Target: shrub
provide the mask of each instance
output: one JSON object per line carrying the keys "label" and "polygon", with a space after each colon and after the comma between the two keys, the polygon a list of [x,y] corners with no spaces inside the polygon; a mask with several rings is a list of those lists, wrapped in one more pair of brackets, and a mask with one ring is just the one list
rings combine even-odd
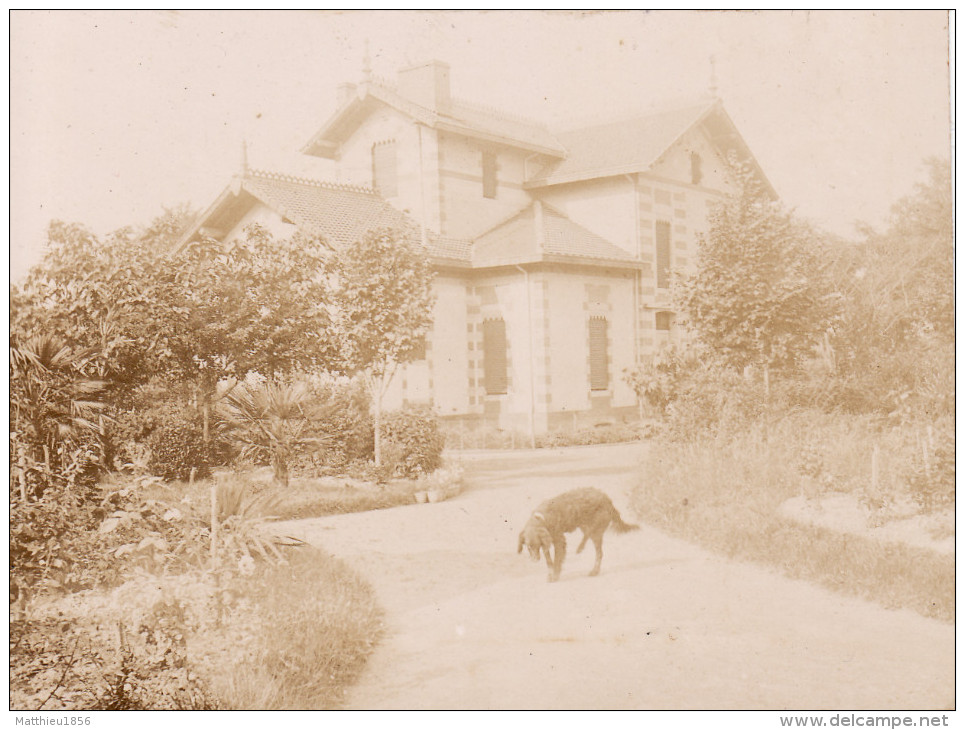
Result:
{"label": "shrub", "polygon": [[293,459],[292,472],[304,476],[320,476],[330,471],[343,469],[352,462],[367,461],[374,455],[373,419],[370,413],[370,401],[363,385],[357,379],[349,382],[333,382],[313,387],[313,401],[306,409],[307,420],[303,433],[306,441],[317,445],[299,450]]}
{"label": "shrub", "polygon": [[10,337],[10,425],[9,436],[11,467],[10,487],[19,489],[21,500],[39,497],[49,488],[64,489],[84,489],[93,484],[104,466],[103,439],[106,382],[86,377],[85,369],[92,352],[72,348],[55,336],[39,336],[26,339]]}
{"label": "shrub", "polygon": [[197,479],[209,476],[211,464],[223,461],[227,454],[227,445],[216,428],[209,428],[209,441],[205,442],[202,414],[189,404],[187,394],[160,383],[153,383],[139,389],[126,409],[117,415],[109,431],[110,450],[115,468],[133,467],[137,470],[146,470],[155,475],[170,480],[188,480],[193,474]]}
{"label": "shrub", "polygon": [[410,409],[387,414],[382,425],[383,436],[387,442],[399,447],[399,453],[395,457],[398,461],[396,472],[411,479],[432,472],[440,466],[445,440],[434,415],[426,409]]}
{"label": "shrub", "polygon": [[200,422],[191,419],[188,413],[174,411],[169,419],[165,419],[153,429],[146,442],[151,452],[149,470],[154,474],[168,480],[178,479],[185,480],[191,477],[204,478],[210,474],[211,455],[210,450],[204,441],[203,427]]}
{"label": "shrub", "polygon": [[915,456],[907,472],[906,477],[913,497],[922,509],[927,512],[953,506],[955,502],[955,443],[953,427],[949,424],[942,424],[946,427],[938,429],[937,433],[930,428],[926,435],[919,434]]}
{"label": "shrub", "polygon": [[704,436],[719,437],[740,431],[749,423],[756,421],[764,414],[765,398],[762,386],[758,383],[741,376],[732,370],[709,365],[697,369],[687,378],[679,384],[675,399],[669,404],[667,430],[672,439],[690,441]]}
{"label": "shrub", "polygon": [[544,448],[621,443],[639,440],[642,436],[639,432],[627,424],[619,423],[606,423],[595,426],[572,430],[557,431],[537,436],[536,448]]}
{"label": "shrub", "polygon": [[10,621],[10,707],[17,710],[196,710],[218,709],[218,703],[188,667],[181,623],[177,618],[177,608],[160,602],[143,623],[131,632],[112,624],[106,629],[87,620],[48,618]]}

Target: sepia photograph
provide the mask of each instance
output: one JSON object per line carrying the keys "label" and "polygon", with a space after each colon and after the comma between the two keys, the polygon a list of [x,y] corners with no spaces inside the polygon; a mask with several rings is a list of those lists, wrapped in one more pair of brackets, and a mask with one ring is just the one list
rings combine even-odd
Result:
{"label": "sepia photograph", "polygon": [[[954,11],[332,10],[9,10],[9,710],[17,724],[127,725],[134,710],[149,723],[219,721],[187,711],[340,711],[317,721],[362,722],[368,711],[611,711],[603,721],[681,728],[702,720],[751,727],[948,726],[955,709]],[[473,719],[431,712],[404,720],[449,725]],[[480,721],[540,722],[511,712]]]}

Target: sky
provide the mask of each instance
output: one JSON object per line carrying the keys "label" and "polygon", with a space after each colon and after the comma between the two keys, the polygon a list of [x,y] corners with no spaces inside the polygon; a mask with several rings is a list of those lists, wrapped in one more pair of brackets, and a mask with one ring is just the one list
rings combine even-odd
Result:
{"label": "sky", "polygon": [[213,201],[240,168],[245,140],[251,167],[333,179],[326,162],[298,155],[298,150],[334,111],[337,84],[361,80],[366,45],[374,74],[392,79],[400,68],[436,57],[451,64],[452,95],[545,121],[552,129],[621,118],[650,107],[698,97],[709,90],[713,68],[723,104],[783,200],[801,215],[842,236],[854,236],[856,221],[884,227],[891,205],[924,177],[924,158],[951,156],[948,15],[942,11],[746,11],[742,12],[654,11],[160,11],[11,11],[10,20],[10,277],[16,281],[41,256],[49,220],[79,221],[98,233],[148,222],[166,207],[188,203],[201,210]]}

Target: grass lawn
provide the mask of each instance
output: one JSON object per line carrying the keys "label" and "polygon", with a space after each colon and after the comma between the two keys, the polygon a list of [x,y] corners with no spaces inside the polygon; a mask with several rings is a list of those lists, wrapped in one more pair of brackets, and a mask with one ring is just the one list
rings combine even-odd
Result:
{"label": "grass lawn", "polygon": [[[860,420],[831,418],[815,421],[811,416],[778,423],[765,441],[759,433],[746,432],[727,440],[706,439],[688,444],[661,440],[654,443],[643,466],[643,475],[632,496],[632,505],[642,521],[731,557],[773,566],[790,577],[808,580],[842,592],[872,600],[891,608],[907,608],[944,621],[954,621],[955,556],[907,544],[880,541],[786,518],[780,508],[788,499],[839,492],[856,495],[864,504],[876,504],[875,513],[887,520],[889,504],[903,487],[897,465],[870,491],[867,456],[878,443],[897,459],[901,444],[887,442],[894,434],[882,434]],[[822,485],[801,477],[800,468],[802,450],[810,461],[819,454]]]}

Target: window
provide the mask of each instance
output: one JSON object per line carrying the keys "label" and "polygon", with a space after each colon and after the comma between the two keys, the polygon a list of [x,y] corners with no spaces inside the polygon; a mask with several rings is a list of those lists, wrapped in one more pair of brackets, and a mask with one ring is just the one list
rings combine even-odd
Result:
{"label": "window", "polygon": [[486,151],[482,151],[482,158],[483,197],[492,199],[496,198],[497,186],[497,157],[494,152]]}
{"label": "window", "polygon": [[671,247],[670,236],[671,230],[669,222],[661,221],[656,222],[656,271],[657,287],[665,289],[669,288],[670,276],[670,255]]}
{"label": "window", "polygon": [[696,185],[700,184],[703,176],[701,167],[702,161],[700,155],[696,152],[691,152],[690,156],[692,184]]}
{"label": "window", "polygon": [[607,341],[607,320],[603,317],[591,317],[589,321],[589,363],[590,385],[591,391],[607,390],[609,385],[608,372]]}
{"label": "window", "polygon": [[385,199],[398,196],[396,148],[394,141],[376,142],[372,148],[373,182],[373,186]]}
{"label": "window", "polygon": [[656,329],[659,331],[663,331],[670,332],[673,314],[670,312],[662,311],[660,312],[656,312],[655,319]]}
{"label": "window", "polygon": [[485,388],[487,395],[493,395],[506,394],[508,387],[506,330],[504,319],[488,319],[483,322],[483,371]]}

